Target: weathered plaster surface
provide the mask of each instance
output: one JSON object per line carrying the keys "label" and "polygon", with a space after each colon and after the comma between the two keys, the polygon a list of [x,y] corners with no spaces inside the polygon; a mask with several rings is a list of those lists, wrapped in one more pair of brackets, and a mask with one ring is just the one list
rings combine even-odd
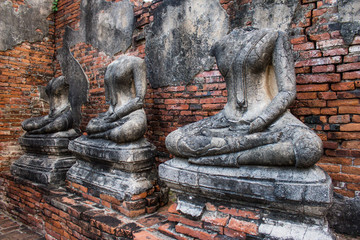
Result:
{"label": "weathered plaster surface", "polygon": [[340,26],[340,30],[345,42],[345,43],[350,44],[356,34],[360,34],[360,1],[356,0],[339,0],[338,3],[338,10]]}
{"label": "weathered plaster surface", "polygon": [[19,44],[25,41],[34,42],[41,40],[48,35],[50,21],[46,18],[51,14],[52,0],[25,0],[24,5],[21,5],[17,8],[13,8],[13,3],[9,0],[4,1],[0,1],[0,11],[1,15],[0,20],[0,51],[4,51],[10,49]]}
{"label": "weathered plaster surface", "polygon": [[277,1],[269,0],[254,0],[250,3],[245,5],[239,4],[242,1],[235,2],[234,7],[233,5],[234,16],[231,20],[231,25],[233,28],[238,27],[243,27],[247,25],[251,24],[252,27],[261,28],[272,28],[282,30],[288,29],[293,18],[298,5],[299,0],[281,0]]}
{"label": "weathered plaster surface", "polygon": [[66,40],[70,47],[80,42],[88,43],[108,55],[112,56],[119,52],[124,52],[132,45],[132,35],[134,28],[134,20],[133,5],[129,0],[125,0],[120,2],[113,2],[93,0],[82,0],[81,7],[81,17],[79,31],[72,31]]}
{"label": "weathered plaster surface", "polygon": [[146,36],[146,59],[148,75],[151,84],[154,88],[171,85],[178,85],[190,82],[196,74],[202,70],[211,68],[215,62],[213,58],[209,56],[210,49],[213,44],[228,32],[228,16],[217,0],[200,0],[194,1],[188,0],[182,1],[170,0],[165,2],[155,10],[153,23],[149,27]]}

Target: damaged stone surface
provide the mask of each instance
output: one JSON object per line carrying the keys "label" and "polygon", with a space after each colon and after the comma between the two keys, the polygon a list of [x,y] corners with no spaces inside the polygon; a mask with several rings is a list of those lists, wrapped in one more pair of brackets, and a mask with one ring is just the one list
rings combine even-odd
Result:
{"label": "damaged stone surface", "polygon": [[228,18],[226,13],[217,0],[202,0],[196,1],[186,0],[184,1],[170,0],[162,3],[154,12],[154,20],[147,30],[146,39],[146,52],[147,74],[152,87],[155,88],[172,85],[179,85],[188,83],[192,81],[194,76],[202,70],[208,70],[214,65],[214,58],[209,56],[211,46],[224,35],[228,32]]}
{"label": "damaged stone surface", "polygon": [[[355,35],[356,35],[360,34],[360,18],[358,17],[360,14],[360,2],[356,0],[341,0],[337,1],[338,5],[338,10],[340,26],[341,35],[343,36],[345,43],[349,45],[353,40]],[[337,26],[332,26],[335,27]]]}
{"label": "damaged stone surface", "polygon": [[[324,215],[331,204],[332,200],[331,178],[321,169],[315,166],[309,169],[304,169],[273,167],[245,166],[238,168],[222,168],[206,166],[199,166],[189,163],[183,159],[175,158],[159,166],[159,174],[161,179],[166,182],[171,189],[177,192],[190,194],[235,203],[241,201],[249,202],[253,205],[266,206],[273,209],[284,210],[298,214],[302,214],[312,216],[320,216]],[[192,212],[187,214],[194,215]]]}
{"label": "damaged stone surface", "polygon": [[243,1],[234,1],[234,3],[231,7],[231,11],[233,11],[231,22],[231,28],[240,27],[244,27],[248,25],[258,28],[273,28],[285,31],[289,28],[299,4],[298,0],[264,1],[262,0],[253,0],[246,4],[243,3]]}
{"label": "damaged stone surface", "polygon": [[[332,194],[331,179],[323,170],[316,166],[309,169],[302,169],[278,167],[244,166],[237,168],[224,168],[205,166],[197,166],[182,159],[175,158],[159,166],[159,176],[178,196],[176,209],[184,216],[194,221],[209,218],[207,210],[213,212],[217,205],[219,211],[241,217],[241,221],[233,219],[229,221],[229,226],[245,231],[243,226],[252,226],[251,235],[255,235],[261,239],[294,239],[298,240],[309,239],[335,239],[324,217],[332,202]],[[221,224],[219,216],[212,226]],[[251,209],[253,207],[256,211],[247,211],[235,209]],[[227,217],[223,215],[225,226]],[[245,217],[252,218],[247,223]],[[211,218],[206,220],[211,222]]]}
{"label": "damaged stone surface", "polygon": [[119,52],[124,52],[132,45],[132,35],[134,28],[134,23],[133,4],[128,0],[116,2],[108,1],[85,0],[81,2],[81,13],[80,26],[78,31],[72,31],[66,39],[67,43],[66,44],[70,47],[80,42],[84,42],[87,43],[111,56]]}
{"label": "damaged stone surface", "polygon": [[350,198],[345,197],[338,194],[335,194],[334,198],[334,202],[327,215],[329,222],[330,227],[334,229],[336,232],[341,233],[347,234],[353,236],[360,236],[360,224],[359,226],[360,218],[360,197]]}
{"label": "damaged stone surface", "polygon": [[34,42],[44,40],[42,39],[48,35],[50,21],[46,19],[52,12],[51,8],[53,0],[25,0],[23,4],[19,4],[19,6],[16,10],[13,6],[13,2],[9,0],[4,1],[0,1],[0,10],[1,14],[0,23],[0,51],[4,51],[10,49],[19,44],[25,41]]}

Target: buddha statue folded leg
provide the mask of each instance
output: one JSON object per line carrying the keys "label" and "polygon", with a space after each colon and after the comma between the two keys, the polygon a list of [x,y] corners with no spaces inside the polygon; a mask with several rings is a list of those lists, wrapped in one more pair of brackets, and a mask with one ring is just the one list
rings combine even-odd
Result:
{"label": "buddha statue folded leg", "polygon": [[[103,121],[96,122],[100,125],[96,126],[98,131],[98,128],[105,129],[105,131],[101,132],[96,132],[92,134],[89,134],[89,138],[101,138],[110,140],[118,143],[122,143],[135,141],[143,137],[146,131],[146,117],[145,113],[143,109],[138,109],[140,110],[135,111],[124,117],[114,122],[107,123]],[[94,121],[90,124],[96,124]]]}
{"label": "buddha statue folded leg", "polygon": [[[299,126],[289,126],[282,129],[281,140],[277,142],[270,143],[271,140],[276,140],[275,135],[280,132],[275,132],[271,133],[274,137],[274,139],[268,138],[267,141],[262,140],[264,144],[260,146],[261,141],[254,141],[252,148],[223,154],[208,156],[203,156],[195,155],[189,158],[189,162],[196,164],[205,165],[236,167],[243,165],[256,165],[279,166],[294,166],[301,168],[309,167],[315,164],[320,158],[322,154],[322,142],[318,136],[314,132],[307,128]],[[255,146],[257,142],[259,145]]]}
{"label": "buddha statue folded leg", "polygon": [[41,128],[50,123],[53,119],[49,118],[49,116],[47,115],[45,116],[35,117],[27,119],[26,120],[22,122],[22,128],[26,131],[30,131],[35,130]]}
{"label": "buddha statue folded leg", "polygon": [[166,142],[167,147],[170,152],[177,156],[186,157],[208,156],[233,153],[260,146],[278,142],[282,136],[282,132],[267,132],[250,134],[246,135],[217,137],[206,135],[208,136],[200,135],[204,132],[203,128],[199,133],[192,135],[188,135],[184,133],[180,129],[172,133],[167,137]]}
{"label": "buddha statue folded leg", "polygon": [[24,121],[22,125],[24,129],[25,130],[30,134],[43,134],[54,133],[68,130],[72,127],[73,123],[72,112],[69,110],[64,112],[60,115],[55,117],[50,117],[49,115],[41,117],[33,118]]}

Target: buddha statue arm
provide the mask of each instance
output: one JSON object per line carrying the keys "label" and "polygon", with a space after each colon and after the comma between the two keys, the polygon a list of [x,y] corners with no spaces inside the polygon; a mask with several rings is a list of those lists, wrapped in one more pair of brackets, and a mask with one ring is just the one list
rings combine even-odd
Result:
{"label": "buddha statue arm", "polygon": [[295,99],[296,95],[296,79],[294,69],[294,63],[290,44],[286,34],[283,32],[279,32],[278,38],[276,40],[272,58],[272,63],[274,67],[276,82],[278,89],[278,94],[274,97],[270,103],[265,109],[250,125],[250,133],[262,131],[271,124],[282,114],[283,114],[290,105]]}
{"label": "buddha statue arm", "polygon": [[114,110],[114,113],[110,116],[105,118],[105,121],[111,122],[120,119],[125,116],[139,109],[143,108],[144,100],[146,92],[146,70],[144,60],[140,59],[142,60],[135,61],[132,65],[132,69],[136,95],[135,97],[119,108]]}

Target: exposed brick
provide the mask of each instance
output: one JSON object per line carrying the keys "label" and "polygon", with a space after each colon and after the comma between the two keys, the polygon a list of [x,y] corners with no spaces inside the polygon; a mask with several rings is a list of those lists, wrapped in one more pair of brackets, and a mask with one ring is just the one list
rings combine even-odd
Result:
{"label": "exposed brick", "polygon": [[329,117],[329,123],[349,123],[350,121],[350,115],[336,115],[338,116],[333,116]]}
{"label": "exposed brick", "polygon": [[297,77],[297,83],[301,84],[310,83],[321,83],[338,82],[341,80],[340,75],[341,74],[335,74],[331,73],[329,74],[323,74],[299,75]]}
{"label": "exposed brick", "polygon": [[145,231],[138,231],[140,232],[135,232],[133,235],[133,239],[136,240],[145,240],[143,239],[152,240],[161,240],[161,238],[159,238],[149,232]]}
{"label": "exposed brick", "polygon": [[346,124],[340,126],[340,131],[360,131],[360,123],[350,123]]}
{"label": "exposed brick", "polygon": [[310,34],[309,36],[312,41],[315,41],[326,40],[330,39],[330,34],[328,33],[322,33],[320,34]]}
{"label": "exposed brick", "polygon": [[300,92],[302,93],[297,93],[296,98],[299,99],[316,99],[318,95],[316,92]]}
{"label": "exposed brick", "polygon": [[171,221],[175,222],[179,222],[186,225],[198,228],[203,228],[203,222],[199,221],[197,221],[191,220],[185,217],[179,215],[175,215],[171,214],[170,216],[169,214],[168,220]]}
{"label": "exposed brick", "polygon": [[329,132],[328,134],[328,138],[330,139],[347,140],[356,140],[360,138],[360,132]]}
{"label": "exposed brick", "polygon": [[319,163],[326,163],[337,164],[346,165],[350,165],[352,164],[352,160],[351,158],[339,157],[332,157],[324,156],[320,159]]}
{"label": "exposed brick", "polygon": [[336,99],[337,99],[337,96],[335,92],[319,92],[318,95],[319,99],[331,100]]}
{"label": "exposed brick", "polygon": [[360,79],[360,71],[355,71],[353,72],[347,72],[343,73],[343,79],[348,80]]}
{"label": "exposed brick", "polygon": [[237,239],[246,239],[246,233],[242,232],[236,231],[232,229],[225,227],[224,230],[224,234],[227,236]]}
{"label": "exposed brick", "polygon": [[327,101],[327,105],[330,107],[341,106],[355,106],[359,105],[360,101],[359,99],[344,99],[346,100],[340,99],[341,100],[337,99],[339,100],[331,100]]}
{"label": "exposed brick", "polygon": [[298,36],[294,38],[291,38],[290,41],[292,44],[299,44],[307,42],[307,38],[304,34],[303,36]]}
{"label": "exposed brick", "polygon": [[331,90],[336,91],[345,91],[354,90],[355,88],[354,82],[339,82],[341,83],[331,84]]}
{"label": "exposed brick", "polygon": [[217,235],[218,234],[210,231],[203,230],[198,228],[194,228],[183,225],[179,225],[179,224],[175,226],[176,231],[183,234],[196,238],[203,240],[214,239]]}
{"label": "exposed brick", "polygon": [[335,66],[333,65],[325,65],[321,66],[316,66],[312,67],[312,72],[315,73],[322,73],[331,72],[335,72]]}
{"label": "exposed brick", "polygon": [[334,48],[336,49],[331,49],[323,51],[323,56],[332,56],[347,55],[348,53],[348,49],[346,48]]}
{"label": "exposed brick", "polygon": [[[322,65],[332,64],[341,63],[342,60],[340,56],[335,56],[331,57],[315,58],[312,59],[300,61],[298,61],[295,63],[295,67],[315,66]],[[337,71],[339,71],[338,69]]]}
{"label": "exposed brick", "polygon": [[316,43],[316,47],[317,49],[322,48],[326,48],[331,47],[344,45],[344,43],[343,39],[332,39],[328,40],[319,41]]}
{"label": "exposed brick", "polygon": [[339,109],[339,114],[358,114],[360,111],[360,106],[340,106]]}
{"label": "exposed brick", "polygon": [[314,49],[315,47],[313,42],[305,42],[307,43],[303,43],[294,45],[293,46],[294,51],[301,51]]}
{"label": "exposed brick", "polygon": [[296,88],[298,92],[313,92],[324,91],[328,91],[329,89],[329,85],[327,84],[308,84],[304,85],[297,85]]}
{"label": "exposed brick", "polygon": [[241,220],[235,218],[231,218],[227,226],[229,228],[236,231],[247,233],[253,235],[257,235],[258,233],[258,226],[254,223]]}
{"label": "exposed brick", "polygon": [[337,67],[337,72],[343,72],[355,70],[359,70],[360,68],[360,62],[355,62],[357,63],[350,63],[339,65]]}
{"label": "exposed brick", "polygon": [[338,165],[322,164],[316,164],[320,167],[325,171],[327,172],[338,173],[340,172],[341,167]]}
{"label": "exposed brick", "polygon": [[347,149],[360,149],[360,141],[344,141],[343,143],[342,141],[341,147]]}
{"label": "exposed brick", "polygon": [[218,214],[211,212],[206,213],[208,214],[204,214],[201,220],[207,223],[209,223],[213,225],[224,226],[226,225],[229,219],[229,215],[222,214]]}
{"label": "exposed brick", "polygon": [[175,203],[174,203],[168,208],[168,212],[174,214],[181,214],[175,209],[177,208],[177,204]]}

